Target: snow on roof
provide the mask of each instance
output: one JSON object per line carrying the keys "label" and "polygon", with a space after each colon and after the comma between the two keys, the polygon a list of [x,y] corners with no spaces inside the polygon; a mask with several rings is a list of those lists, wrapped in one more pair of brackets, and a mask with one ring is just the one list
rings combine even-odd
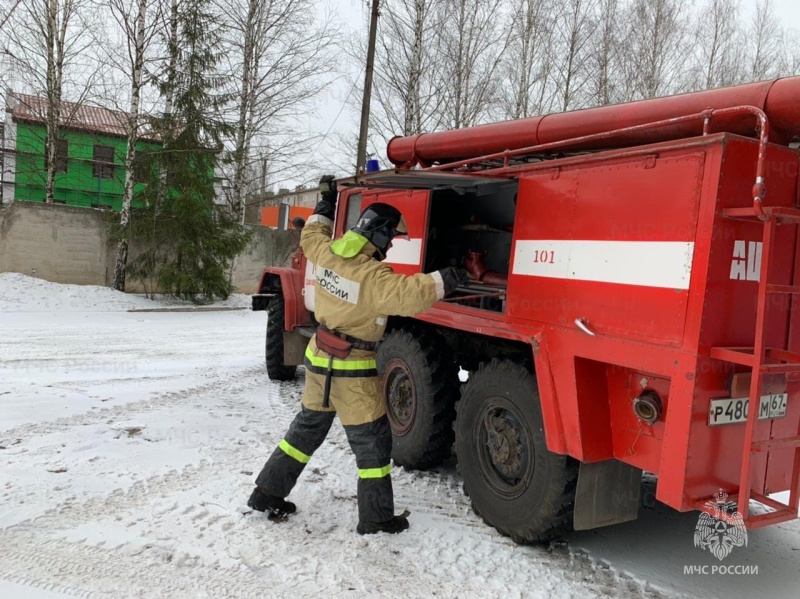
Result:
{"label": "snow on roof", "polygon": [[[129,115],[124,112],[101,107],[62,101],[61,120],[61,126],[67,128],[87,131],[119,137],[127,137],[126,123]],[[13,92],[9,96],[9,107],[12,118],[17,121],[46,124],[47,98]],[[157,140],[155,134],[140,134],[141,139]]]}

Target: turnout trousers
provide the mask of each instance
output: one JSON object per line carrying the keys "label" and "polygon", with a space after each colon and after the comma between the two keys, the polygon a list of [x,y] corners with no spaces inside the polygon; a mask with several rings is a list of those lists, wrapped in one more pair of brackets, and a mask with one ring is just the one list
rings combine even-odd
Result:
{"label": "turnout trousers", "polygon": [[323,407],[323,396],[329,361],[328,354],[317,348],[313,337],[306,352],[306,380],[302,398],[302,406],[285,435],[266,463],[256,480],[256,485],[266,493],[283,498],[288,496],[306,465],[327,436],[334,419],[337,415],[342,423],[355,458],[358,471],[358,509],[360,522],[384,522],[395,516],[390,469],[392,438],[375,362],[375,352],[354,350],[346,360],[334,360],[329,407]]}

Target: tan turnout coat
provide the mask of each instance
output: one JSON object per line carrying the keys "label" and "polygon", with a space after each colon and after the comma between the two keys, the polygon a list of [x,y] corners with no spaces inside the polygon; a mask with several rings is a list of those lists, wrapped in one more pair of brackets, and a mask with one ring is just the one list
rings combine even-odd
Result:
{"label": "tan turnout coat", "polygon": [[[439,272],[409,276],[394,273],[390,266],[374,258],[375,247],[367,241],[356,255],[346,258],[334,252],[331,239],[332,221],[320,215],[313,215],[304,228],[301,237],[301,245],[305,255],[316,267],[315,314],[317,321],[332,330],[369,342],[379,341],[386,330],[388,315],[412,316],[428,308],[444,296],[444,285]],[[343,425],[355,425],[375,421],[386,413],[385,401],[381,393],[375,362],[375,352],[354,349],[346,360],[334,360],[329,410],[336,410]],[[315,337],[310,341],[306,354],[306,381],[302,402],[308,409],[325,410],[322,406],[323,390],[330,356],[316,346]]]}

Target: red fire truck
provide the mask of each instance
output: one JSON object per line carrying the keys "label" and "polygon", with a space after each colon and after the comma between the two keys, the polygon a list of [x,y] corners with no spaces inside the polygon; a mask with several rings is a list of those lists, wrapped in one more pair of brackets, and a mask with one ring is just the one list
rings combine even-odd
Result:
{"label": "red fire truck", "polygon": [[[798,152],[792,141],[800,132],[800,77],[390,140],[387,153],[396,168],[341,181],[335,236],[341,236],[365,207],[375,200],[395,205],[406,217],[411,239],[395,243],[387,259],[399,273],[430,272],[452,264],[468,268],[472,281],[416,318],[392,318],[377,355],[394,435],[394,462],[409,468],[429,468],[450,455],[453,440],[466,493],[483,520],[520,543],[547,540],[569,529],[586,529],[635,519],[643,470],[657,476],[656,498],[677,510],[707,510],[714,495],[727,493],[747,527],[753,529],[798,518],[800,475],[800,311],[794,308],[800,294]],[[265,269],[253,309],[268,309],[267,366],[271,379],[291,379],[313,329],[313,267],[298,253],[291,267]],[[465,385],[459,382],[459,368],[469,373]]]}

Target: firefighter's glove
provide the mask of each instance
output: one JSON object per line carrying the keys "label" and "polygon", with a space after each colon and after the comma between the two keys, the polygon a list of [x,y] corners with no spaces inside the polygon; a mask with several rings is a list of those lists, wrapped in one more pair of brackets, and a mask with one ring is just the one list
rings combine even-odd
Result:
{"label": "firefighter's glove", "polygon": [[337,199],[337,191],[335,179],[334,175],[324,175],[319,182],[321,199],[315,208],[314,213],[325,217],[333,221],[335,215]]}
{"label": "firefighter's glove", "polygon": [[445,296],[449,295],[466,282],[469,278],[468,272],[464,269],[460,268],[448,267],[439,271],[443,281]]}
{"label": "firefighter's glove", "polygon": [[337,192],[337,188],[335,179],[335,175],[325,175],[321,177],[319,183],[320,191],[322,196],[330,195],[335,196]]}

